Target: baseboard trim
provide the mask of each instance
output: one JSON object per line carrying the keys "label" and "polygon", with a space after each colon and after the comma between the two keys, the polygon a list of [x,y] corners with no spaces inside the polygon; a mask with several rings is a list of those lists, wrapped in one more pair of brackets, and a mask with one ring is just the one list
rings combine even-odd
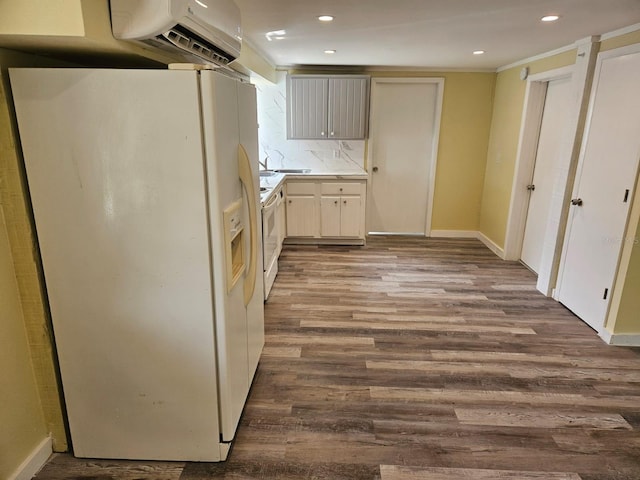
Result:
{"label": "baseboard trim", "polygon": [[481,232],[477,232],[477,238],[481,241],[500,258],[504,260],[505,258],[505,253],[503,249]]}
{"label": "baseboard trim", "polygon": [[478,231],[456,230],[431,230],[430,235],[431,238],[478,238]]}
{"label": "baseboard trim", "polygon": [[607,344],[617,346],[640,347],[640,334],[614,334],[606,330],[604,330],[598,334]]}
{"label": "baseboard trim", "polygon": [[302,237],[286,237],[283,244],[290,245],[333,245],[356,246],[361,246],[365,245],[365,240],[361,238],[324,238]]}
{"label": "baseboard trim", "polygon": [[46,463],[53,451],[52,448],[52,441],[51,437],[46,437],[30,454],[16,470],[13,474],[9,476],[8,480],[31,480],[36,474]]}

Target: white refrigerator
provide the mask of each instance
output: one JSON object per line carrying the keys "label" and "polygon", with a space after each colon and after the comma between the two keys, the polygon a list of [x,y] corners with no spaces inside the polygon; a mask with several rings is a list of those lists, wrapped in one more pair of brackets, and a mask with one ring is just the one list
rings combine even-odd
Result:
{"label": "white refrigerator", "polygon": [[42,261],[74,454],[78,457],[204,461],[224,461],[234,436],[264,344],[264,318],[255,87],[211,70],[11,69],[10,78]]}

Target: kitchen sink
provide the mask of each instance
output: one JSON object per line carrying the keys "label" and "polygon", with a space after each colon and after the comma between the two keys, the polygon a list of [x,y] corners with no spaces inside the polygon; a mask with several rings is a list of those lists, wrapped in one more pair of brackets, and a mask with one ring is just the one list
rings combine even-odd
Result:
{"label": "kitchen sink", "polygon": [[275,175],[279,172],[272,170],[261,170],[259,171],[260,177],[270,177]]}
{"label": "kitchen sink", "polygon": [[276,169],[275,172],[279,173],[300,174],[307,174],[311,172],[311,169]]}

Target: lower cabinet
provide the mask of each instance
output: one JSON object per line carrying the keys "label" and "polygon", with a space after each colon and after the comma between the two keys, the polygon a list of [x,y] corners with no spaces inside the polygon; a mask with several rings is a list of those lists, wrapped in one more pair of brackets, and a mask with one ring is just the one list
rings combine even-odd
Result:
{"label": "lower cabinet", "polygon": [[289,180],[286,187],[287,191],[286,209],[287,227],[287,241],[291,243],[302,240],[322,242],[360,244],[364,243],[364,206],[366,195],[366,180],[340,181],[297,181]]}
{"label": "lower cabinet", "polygon": [[314,182],[288,182],[286,186],[286,209],[287,237],[317,237],[319,233],[319,218],[318,207],[316,199],[316,186]]}

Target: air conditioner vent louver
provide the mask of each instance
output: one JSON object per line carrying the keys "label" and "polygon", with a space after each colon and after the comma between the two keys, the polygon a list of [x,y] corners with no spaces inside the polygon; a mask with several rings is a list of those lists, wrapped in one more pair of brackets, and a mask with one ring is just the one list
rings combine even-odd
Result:
{"label": "air conditioner vent louver", "polygon": [[235,59],[225,52],[196,34],[177,24],[176,26],[156,38],[160,41],[165,41],[186,52],[211,61],[217,64],[226,65]]}

